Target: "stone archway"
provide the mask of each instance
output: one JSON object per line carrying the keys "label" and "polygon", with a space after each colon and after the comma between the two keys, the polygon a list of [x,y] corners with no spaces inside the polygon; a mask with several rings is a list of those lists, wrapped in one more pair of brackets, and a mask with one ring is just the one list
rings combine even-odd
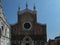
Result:
{"label": "stone archway", "polygon": [[34,44],[32,38],[29,36],[25,36],[22,41],[21,45],[33,45]]}

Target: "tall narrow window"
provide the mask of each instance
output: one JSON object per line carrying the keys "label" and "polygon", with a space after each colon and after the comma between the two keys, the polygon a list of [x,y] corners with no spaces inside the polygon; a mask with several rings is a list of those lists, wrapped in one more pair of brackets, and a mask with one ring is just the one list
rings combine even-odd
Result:
{"label": "tall narrow window", "polygon": [[7,29],[5,29],[5,36],[7,33]]}
{"label": "tall narrow window", "polygon": [[0,29],[0,38],[1,36],[1,27]]}
{"label": "tall narrow window", "polygon": [[3,26],[1,26],[2,30],[4,29]]}

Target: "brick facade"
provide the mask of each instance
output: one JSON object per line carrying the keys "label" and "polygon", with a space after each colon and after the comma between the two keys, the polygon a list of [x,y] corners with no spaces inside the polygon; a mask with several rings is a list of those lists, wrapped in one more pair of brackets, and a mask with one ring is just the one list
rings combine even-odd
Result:
{"label": "brick facade", "polygon": [[[11,42],[12,45],[44,45],[47,40],[47,34],[46,34],[46,24],[37,23],[37,15],[36,15],[36,12],[34,13],[35,12],[29,9],[25,9],[21,11],[18,11],[18,20],[17,23],[13,25],[11,25],[11,41],[13,41]],[[25,26],[25,25],[27,25]],[[26,37],[26,38],[25,37]],[[25,39],[24,39],[25,38]]]}

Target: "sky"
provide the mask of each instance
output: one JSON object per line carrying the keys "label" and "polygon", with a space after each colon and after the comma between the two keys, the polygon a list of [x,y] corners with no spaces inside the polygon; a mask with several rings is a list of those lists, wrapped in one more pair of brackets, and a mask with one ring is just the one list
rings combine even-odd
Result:
{"label": "sky", "polygon": [[[60,0],[35,0],[35,2],[37,13],[37,22],[39,23],[46,24],[47,25],[46,29],[47,31],[47,39],[54,39],[56,36],[60,36]],[[26,8],[26,0],[2,0],[3,11],[4,11],[7,21],[9,24],[13,24],[17,22],[17,15],[18,7],[19,5],[21,10],[22,10]],[[34,2],[34,0],[27,0],[29,9],[33,10]]]}

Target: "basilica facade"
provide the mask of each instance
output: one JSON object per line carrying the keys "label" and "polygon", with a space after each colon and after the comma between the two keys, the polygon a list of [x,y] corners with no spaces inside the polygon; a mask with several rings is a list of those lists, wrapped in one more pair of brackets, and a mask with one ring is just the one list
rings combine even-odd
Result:
{"label": "basilica facade", "polygon": [[35,4],[33,9],[34,10],[32,10],[28,8],[28,4],[26,2],[26,8],[22,10],[21,11],[19,6],[18,10],[18,14],[17,12],[18,17],[17,21],[18,20],[16,24],[11,25],[11,45],[45,45],[47,41],[46,27],[46,24],[37,23],[37,14]]}

